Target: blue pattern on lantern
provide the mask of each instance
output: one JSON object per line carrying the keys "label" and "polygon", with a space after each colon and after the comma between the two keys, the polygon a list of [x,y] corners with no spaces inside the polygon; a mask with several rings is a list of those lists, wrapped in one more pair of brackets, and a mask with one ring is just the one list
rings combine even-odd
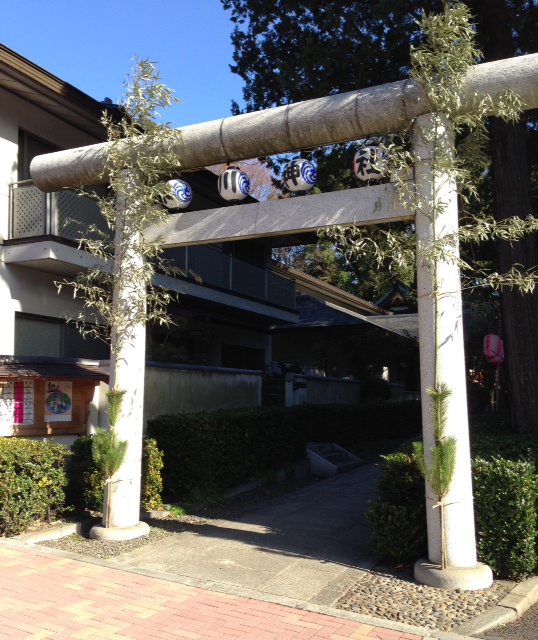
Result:
{"label": "blue pattern on lantern", "polygon": [[188,183],[182,180],[177,179],[168,181],[168,185],[172,188],[173,196],[166,196],[163,200],[165,206],[170,209],[185,208],[191,203],[193,195],[192,189]]}
{"label": "blue pattern on lantern", "polygon": [[220,196],[224,199],[230,201],[235,201],[244,199],[250,193],[250,181],[247,174],[239,169],[238,167],[230,167],[220,175],[218,181],[218,188]]}
{"label": "blue pattern on lantern", "polygon": [[287,164],[284,169],[283,176],[285,186],[291,191],[305,191],[310,189],[315,185],[317,177],[316,169],[310,161],[302,159],[294,159]]}

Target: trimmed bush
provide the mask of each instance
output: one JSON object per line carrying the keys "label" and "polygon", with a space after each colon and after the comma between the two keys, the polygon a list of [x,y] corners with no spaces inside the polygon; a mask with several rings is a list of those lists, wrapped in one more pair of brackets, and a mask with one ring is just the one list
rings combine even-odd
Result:
{"label": "trimmed bush", "polygon": [[[477,457],[472,464],[477,544],[479,558],[490,566],[499,578],[521,580],[532,572],[538,564],[535,544],[538,536],[537,510],[538,482],[534,464],[528,460],[536,458],[536,451],[531,438],[521,438],[510,436],[485,436],[474,441],[473,448],[479,449],[489,456],[488,461]],[[377,487],[378,500],[371,504],[366,516],[372,532],[371,545],[376,554],[381,558],[397,562],[408,562],[426,554],[427,530],[424,503],[424,481],[412,456],[406,453],[396,453],[386,456]],[[521,460],[510,460],[493,456],[492,451],[512,456]]]}
{"label": "trimmed bush", "polygon": [[380,559],[405,564],[427,554],[427,537],[424,506],[399,506],[384,502],[372,502],[366,514],[367,520],[371,530],[370,544],[373,551]]}
{"label": "trimmed bush", "polygon": [[505,460],[500,458],[485,460],[478,458],[473,461],[473,474],[475,498],[475,511],[477,534],[477,549],[479,555],[499,577],[517,580],[523,579],[535,569],[538,563],[535,546],[537,534],[536,500],[537,496],[537,478],[534,465],[530,462]]}
{"label": "trimmed bush", "polygon": [[406,563],[427,554],[427,531],[424,492],[424,479],[414,458],[406,453],[396,453],[381,457],[385,460],[377,485],[377,502],[371,502],[365,515],[371,530],[370,546],[380,559],[402,563]]}
{"label": "trimmed bush", "polygon": [[201,490],[215,489],[221,491],[250,478],[294,463],[305,457],[307,439],[305,423],[293,420],[291,410],[279,407],[252,408],[200,413],[165,415],[148,421],[148,434],[157,441],[159,448],[164,451],[163,485],[165,493],[177,496],[185,494],[194,488]]}
{"label": "trimmed bush", "polygon": [[68,452],[65,446],[38,441],[9,438],[0,438],[0,534],[11,536],[24,532],[34,523],[46,520],[50,521],[55,514],[63,509],[65,500],[64,489],[66,485],[65,462]]}
{"label": "trimmed bush", "polygon": [[510,434],[494,434],[480,433],[473,435],[471,442],[472,458],[492,459],[498,457],[515,461],[528,461],[533,463],[538,470],[538,438],[534,436]]}
{"label": "trimmed bush", "polygon": [[410,402],[366,405],[303,405],[290,408],[278,407],[260,407],[188,414],[163,415],[148,421],[148,435],[157,440],[160,449],[165,452],[163,475],[164,492],[173,496],[183,495],[193,488],[224,490],[253,476],[266,475],[279,468],[290,466],[305,456],[307,441],[335,442],[352,450],[364,443],[419,433],[421,429],[421,414],[420,403]]}
{"label": "trimmed bush", "polygon": [[79,510],[87,510],[102,511],[103,503],[104,481],[93,461],[92,452],[92,436],[81,436],[76,439],[71,447],[71,456],[69,460],[68,471],[67,503]]}
{"label": "trimmed bush", "polygon": [[163,456],[163,452],[158,449],[156,440],[152,439],[145,439],[142,454],[142,474],[141,497],[141,508],[147,511],[159,509],[162,505],[162,497],[161,497],[163,485],[162,480]]}
{"label": "trimmed bush", "polygon": [[[79,510],[103,511],[104,480],[93,461],[92,452],[93,436],[82,436],[77,438],[71,447],[71,454],[68,467],[67,503]],[[162,489],[161,471],[162,467],[162,454],[158,449],[155,441],[144,439],[142,449],[141,509],[146,510],[159,508],[162,503],[160,496]]]}

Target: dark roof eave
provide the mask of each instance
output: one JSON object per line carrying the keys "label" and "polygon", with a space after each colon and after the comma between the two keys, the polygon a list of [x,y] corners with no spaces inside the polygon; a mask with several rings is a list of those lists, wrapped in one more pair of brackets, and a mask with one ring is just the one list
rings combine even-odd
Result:
{"label": "dark roof eave", "polygon": [[99,362],[90,360],[40,357],[30,357],[0,356],[0,378],[17,379],[81,379],[108,382],[109,376],[107,372],[99,368]]}

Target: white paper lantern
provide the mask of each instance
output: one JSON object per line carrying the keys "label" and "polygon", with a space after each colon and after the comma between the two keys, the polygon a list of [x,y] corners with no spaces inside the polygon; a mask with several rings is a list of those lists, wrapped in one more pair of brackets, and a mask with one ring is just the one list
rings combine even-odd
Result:
{"label": "white paper lantern", "polygon": [[165,196],[163,199],[164,206],[169,209],[184,209],[191,203],[193,195],[190,185],[185,181],[178,179],[170,180],[167,183],[171,188],[173,195]]}
{"label": "white paper lantern", "polygon": [[386,175],[386,162],[387,158],[386,153],[375,146],[366,146],[359,149],[354,156],[353,165],[353,172],[358,179],[362,181],[378,181]]}
{"label": "white paper lantern", "polygon": [[218,181],[218,188],[220,196],[227,201],[238,201],[243,199],[250,193],[250,182],[247,174],[239,169],[238,167],[230,167],[220,175]]}
{"label": "white paper lantern", "polygon": [[310,161],[302,159],[294,159],[287,164],[284,169],[283,176],[284,183],[287,189],[291,191],[305,191],[310,189],[315,185],[317,177],[315,166]]}

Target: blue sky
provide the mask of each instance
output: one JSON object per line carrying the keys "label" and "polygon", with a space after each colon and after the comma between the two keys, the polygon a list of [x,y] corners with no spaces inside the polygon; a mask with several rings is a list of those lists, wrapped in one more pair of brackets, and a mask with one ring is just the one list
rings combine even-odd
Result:
{"label": "blue sky", "polygon": [[229,116],[232,98],[242,104],[242,80],[230,71],[233,50],[230,41],[233,25],[219,0],[7,0],[3,3],[0,27],[0,42],[43,68],[98,100],[109,97],[114,101],[122,96],[124,79],[132,67],[133,56],[148,58],[157,63],[164,84],[173,89],[182,103],[165,111],[162,116],[176,127]]}

